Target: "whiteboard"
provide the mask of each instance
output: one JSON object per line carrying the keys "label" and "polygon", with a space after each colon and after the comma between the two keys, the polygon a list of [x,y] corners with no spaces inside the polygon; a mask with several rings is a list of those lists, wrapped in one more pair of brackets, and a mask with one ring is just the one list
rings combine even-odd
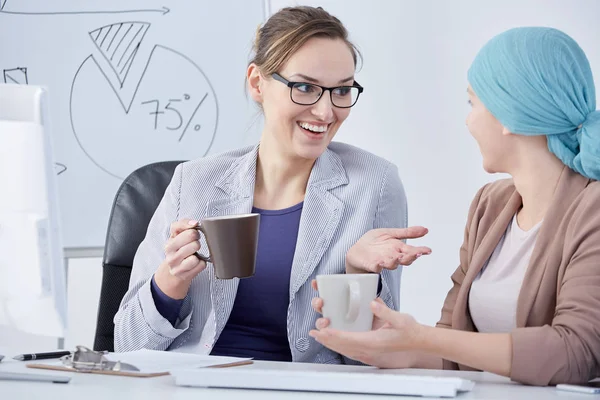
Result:
{"label": "whiteboard", "polygon": [[282,7],[299,4],[321,6],[341,19],[364,56],[364,62],[355,77],[365,89],[356,105],[334,139],[361,147],[397,164],[407,195],[409,224],[429,227],[429,233],[425,238],[412,242],[432,247],[432,255],[421,258],[403,271],[400,307],[423,323],[434,324],[438,321],[443,300],[451,284],[450,277],[459,264],[459,249],[462,243],[468,208],[478,188],[489,181],[506,177],[502,175],[488,175],[483,169],[477,145],[464,124],[469,110],[466,93],[468,68],[480,47],[495,34],[515,26],[551,26],[562,30],[576,39],[587,55],[600,93],[600,0],[451,0],[271,0],[271,11],[275,12]]}
{"label": "whiteboard", "polygon": [[49,89],[49,105],[59,189],[61,217],[65,248],[81,248],[103,246],[110,212],[116,191],[126,176],[137,168],[156,161],[192,159],[253,143],[258,140],[262,122],[259,113],[244,91],[245,74],[255,32],[267,13],[264,0],[224,1],[186,0],[96,0],[83,2],[75,0],[0,0],[0,82],[43,85]]}

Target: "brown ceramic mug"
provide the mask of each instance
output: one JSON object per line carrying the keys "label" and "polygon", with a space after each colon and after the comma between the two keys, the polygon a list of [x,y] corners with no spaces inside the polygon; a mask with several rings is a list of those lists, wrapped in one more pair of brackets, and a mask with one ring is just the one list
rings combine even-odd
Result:
{"label": "brown ceramic mug", "polygon": [[220,279],[244,278],[253,276],[255,272],[260,218],[260,214],[252,213],[205,218],[196,229],[200,230],[205,235],[210,258],[196,252],[196,257],[208,263],[212,263],[215,269],[215,276]]}

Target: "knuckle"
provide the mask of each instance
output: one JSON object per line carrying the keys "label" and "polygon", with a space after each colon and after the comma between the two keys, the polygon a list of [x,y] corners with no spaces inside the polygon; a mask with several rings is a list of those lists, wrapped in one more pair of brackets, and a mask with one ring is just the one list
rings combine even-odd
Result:
{"label": "knuckle", "polygon": [[171,234],[177,234],[179,230],[181,225],[181,221],[176,221],[172,223],[170,227]]}
{"label": "knuckle", "polygon": [[187,232],[187,237],[191,240],[195,240],[199,239],[199,233],[194,229],[188,229]]}
{"label": "knuckle", "polygon": [[171,267],[174,267],[176,264],[176,256],[174,253],[170,253],[169,255],[168,253],[165,259],[166,263]]}
{"label": "knuckle", "polygon": [[206,262],[200,260],[199,259],[197,269],[198,267],[198,273],[199,273],[205,270],[207,266]]}
{"label": "knuckle", "polygon": [[192,251],[193,250],[195,252],[200,250],[201,248],[200,242],[198,241],[196,241],[191,244]]}
{"label": "knuckle", "polygon": [[186,273],[190,271],[193,267],[194,266],[190,266],[186,261],[187,260],[183,260],[177,268],[178,271],[180,271],[180,273]]}
{"label": "knuckle", "polygon": [[194,266],[196,262],[197,258],[195,256],[191,255],[186,257],[179,263],[187,269]]}
{"label": "knuckle", "polygon": [[186,267],[189,272],[194,276],[198,274],[204,270],[207,264],[203,261],[198,259],[194,256],[190,256],[185,260],[189,263]]}
{"label": "knuckle", "polygon": [[197,257],[195,257],[194,253],[189,245],[183,247],[178,251],[177,256],[180,261],[180,263],[184,263],[188,264],[192,261],[196,259],[197,261]]}

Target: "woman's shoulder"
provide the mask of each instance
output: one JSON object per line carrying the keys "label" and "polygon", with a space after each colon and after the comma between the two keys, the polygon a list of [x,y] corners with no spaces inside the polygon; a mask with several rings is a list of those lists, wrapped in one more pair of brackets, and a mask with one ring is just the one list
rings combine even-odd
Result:
{"label": "woman's shoulder", "polygon": [[600,206],[600,181],[590,180],[589,183],[581,193],[580,196],[582,202],[598,210]]}
{"label": "woman's shoulder", "polygon": [[486,184],[480,188],[479,193],[480,201],[479,199],[480,204],[506,204],[506,203],[516,190],[513,179],[511,178],[507,178],[505,179],[500,179]]}
{"label": "woman's shoulder", "polygon": [[254,158],[256,151],[256,146],[247,146],[210,155],[200,158],[188,161],[181,164],[181,170],[182,180],[187,180],[197,178],[213,177],[217,178],[223,176],[233,165],[241,162],[250,157]]}
{"label": "woman's shoulder", "polygon": [[497,216],[507,204],[509,200],[516,190],[513,180],[511,178],[507,179],[501,179],[485,184],[478,190],[471,203],[468,216],[468,221],[487,219],[494,220]]}
{"label": "woman's shoulder", "polygon": [[572,204],[574,208],[571,220],[580,224],[594,226],[600,226],[600,181],[590,180],[588,184],[581,191]]}

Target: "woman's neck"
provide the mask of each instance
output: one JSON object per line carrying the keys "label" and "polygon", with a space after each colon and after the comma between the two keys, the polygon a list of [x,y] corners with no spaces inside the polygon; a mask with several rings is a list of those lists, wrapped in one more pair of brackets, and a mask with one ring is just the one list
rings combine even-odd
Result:
{"label": "woman's neck", "polygon": [[516,189],[521,196],[523,204],[521,209],[517,215],[517,221],[521,229],[526,230],[530,229],[544,219],[546,213],[552,202],[559,179],[564,168],[564,164],[551,153],[547,151],[537,154],[529,154],[511,174],[513,177]]}
{"label": "woman's neck", "polygon": [[254,194],[254,206],[263,209],[281,209],[290,207],[303,201],[309,177],[315,160],[304,159],[287,154],[270,140],[262,140],[259,147],[258,153],[256,179]]}

